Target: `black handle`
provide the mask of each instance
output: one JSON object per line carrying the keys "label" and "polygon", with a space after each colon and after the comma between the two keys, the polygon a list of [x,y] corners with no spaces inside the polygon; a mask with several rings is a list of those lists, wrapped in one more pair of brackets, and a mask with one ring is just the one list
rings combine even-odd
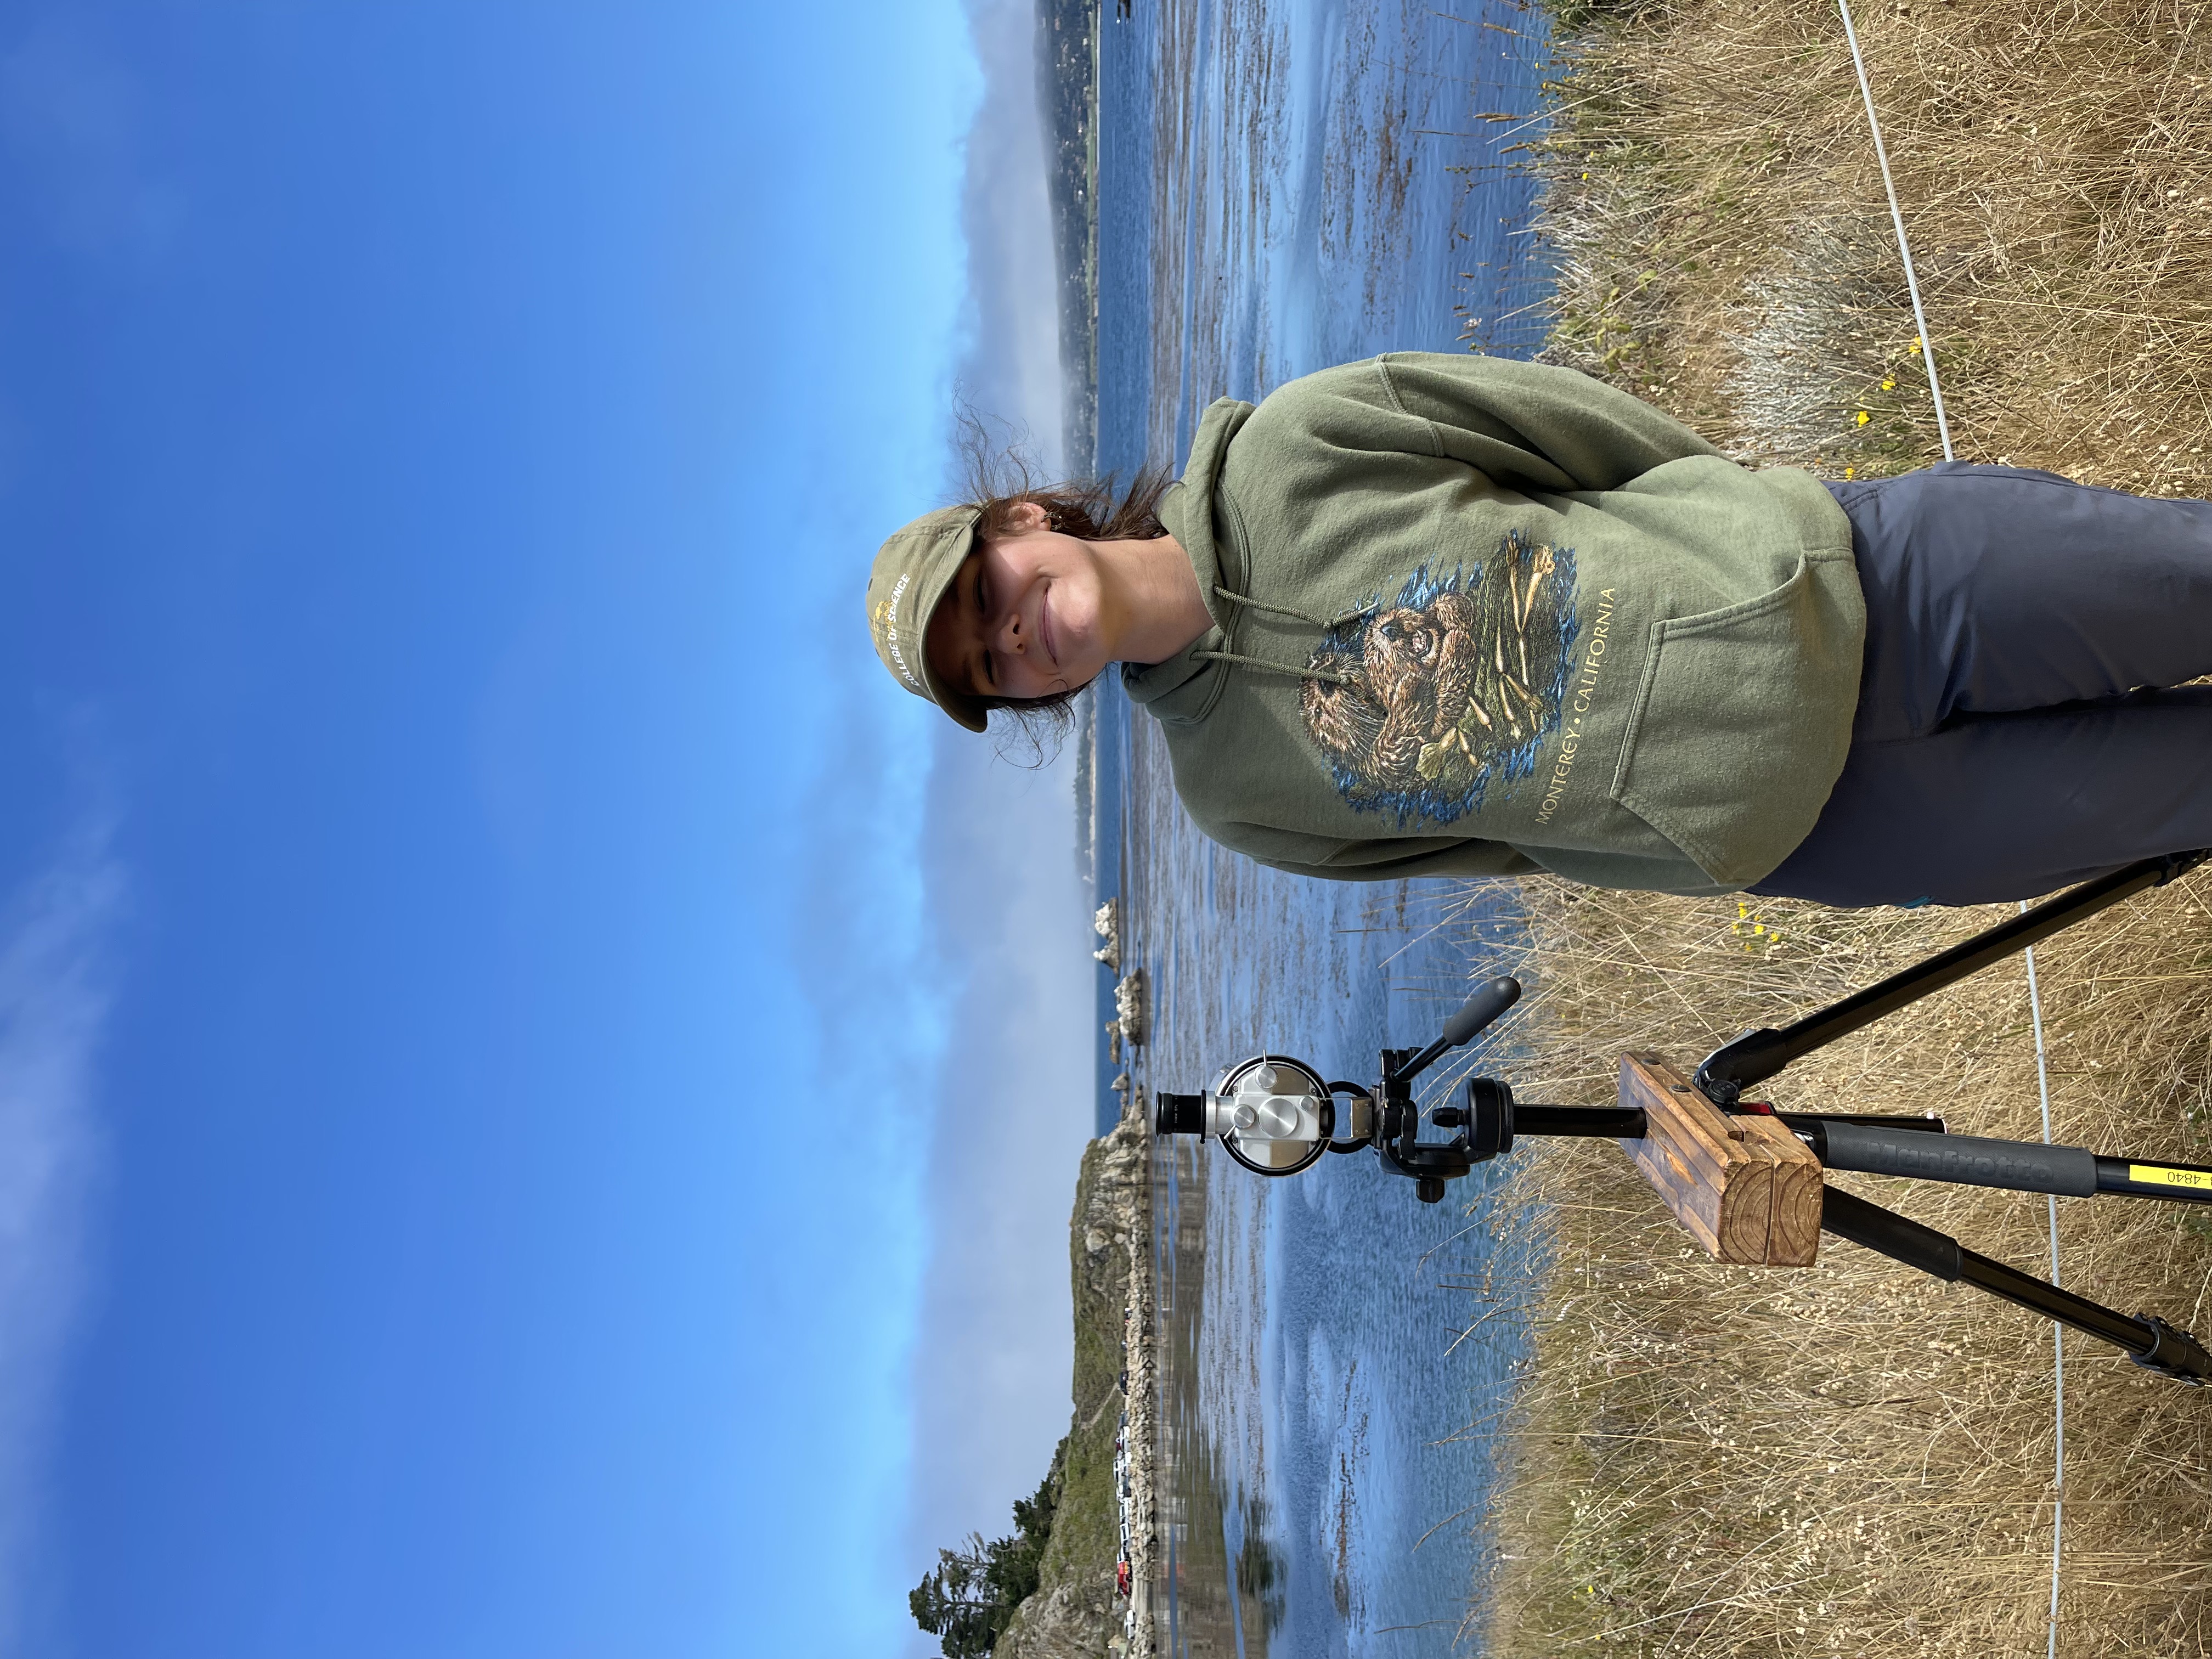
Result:
{"label": "black handle", "polygon": [[1441,1036],[1407,1062],[1393,1070],[1385,1081],[1393,1085],[1404,1085],[1449,1049],[1465,1043],[1509,1010],[1522,994],[1518,981],[1501,975],[1483,987],[1446,1021]]}
{"label": "black handle", "polygon": [[2088,1150],[2069,1146],[1926,1133],[1838,1121],[1820,1121],[1814,1129],[1814,1151],[1827,1168],[1954,1183],[2075,1196],[2089,1196],[2098,1192],[2097,1159]]}
{"label": "black handle", "polygon": [[1460,1047],[1502,1015],[1517,1001],[1522,992],[1519,982],[1510,977],[1496,977],[1471,997],[1443,1026],[1443,1038],[1447,1047]]}

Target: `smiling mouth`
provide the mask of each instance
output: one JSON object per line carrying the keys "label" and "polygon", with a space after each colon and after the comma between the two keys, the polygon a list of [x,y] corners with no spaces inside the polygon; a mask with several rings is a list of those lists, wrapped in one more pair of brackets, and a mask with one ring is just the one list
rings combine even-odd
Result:
{"label": "smiling mouth", "polygon": [[1040,599],[1038,622],[1040,639],[1054,669],[1059,669],[1060,662],[1053,637],[1049,611],[1049,599],[1050,587],[1048,583]]}

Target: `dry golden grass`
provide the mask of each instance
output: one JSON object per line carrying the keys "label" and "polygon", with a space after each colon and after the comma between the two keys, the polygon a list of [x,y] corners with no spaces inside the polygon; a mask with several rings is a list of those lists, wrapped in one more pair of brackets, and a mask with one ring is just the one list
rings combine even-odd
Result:
{"label": "dry golden grass", "polygon": [[[1528,1224],[1549,1229],[1558,1265],[1536,1311],[1535,1358],[1515,1424],[1515,1474],[1492,1514],[1501,1560],[1483,1593],[1488,1651],[1520,1659],[1587,1652],[1698,1655],[2012,1655],[2045,1651],[2054,1488],[2051,1326],[1974,1291],[1948,1287],[1832,1237],[1813,1270],[1720,1269],[1695,1252],[1612,1146],[1537,1143],[1515,1188]],[[2039,0],[1893,1],[1859,15],[1961,459],[2007,460],[2143,491],[2212,495],[2212,0],[2083,5]],[[1553,134],[1536,155],[1563,282],[1550,355],[1640,392],[1746,458],[1876,476],[1940,456],[1899,261],[1839,21],[1831,7],[1755,0],[1628,6],[1593,0],[1572,14]],[[1528,888],[1533,1099],[1609,1099],[1619,1052],[1649,1046],[1689,1063],[1745,1027],[1779,1023],[2002,916],[2004,912],[1836,912],[1805,904],[1674,900],[1534,884]],[[2143,1375],[2100,1343],[2069,1340],[2062,1654],[2199,1655],[2212,1643],[2212,1396]],[[2060,1141],[2212,1163],[2212,876],[2200,873],[2054,940],[2038,952],[2051,1045],[2054,1136]],[[1957,1131],[2034,1139],[2040,1127],[2025,974],[2015,960],[1791,1068],[1768,1091],[1796,1109],[1941,1110]],[[2108,1198],[2061,1204],[2063,1279],[2094,1298],[2206,1328],[2212,1215]],[[1845,1184],[2032,1272],[2048,1269],[2044,1200],[1845,1176]]]}
{"label": "dry golden grass", "polygon": [[[2203,0],[2128,0],[2093,7],[2064,0],[1918,0],[1863,7],[1859,21],[1961,459],[2006,460],[2154,494],[2212,495],[2212,6]],[[1851,64],[1834,7],[1764,0],[1709,0],[1703,4],[1591,7],[1584,32],[1559,48],[1561,117],[1534,161],[1547,180],[1547,219],[1561,261],[1564,306],[1551,355],[1636,388],[1740,453],[1825,471],[1895,471],[1941,456],[1899,258]]]}
{"label": "dry golden grass", "polygon": [[[1547,1659],[1562,1653],[1969,1655],[2042,1651],[2048,1596],[2053,1428],[2050,1325],[1976,1291],[1941,1284],[1831,1237],[1812,1270],[1722,1269],[1697,1252],[1610,1143],[1538,1143],[1524,1151],[1516,1201],[1553,1234],[1559,1263],[1537,1314],[1536,1358],[1516,1421],[1516,1476],[1492,1512],[1502,1561],[1488,1590],[1488,1652]],[[1687,1064],[1747,1026],[1782,1023],[2008,912],[1839,912],[1795,902],[1674,900],[1542,884],[1529,887],[1532,1073],[1517,1080],[1525,1099],[1607,1099],[1620,1051],[1649,1044]],[[2106,1346],[2070,1340],[2063,1653],[2198,1654],[2212,1633],[2212,1397],[2138,1371]],[[2038,951],[2051,1057],[2056,1139],[2212,1162],[2205,1125],[2212,1101],[2212,880],[2201,876],[2136,900]],[[1957,1131],[2036,1139],[2039,1113],[2024,968],[2004,964],[1798,1064],[1764,1091],[1787,1109],[1940,1110]],[[2203,1328],[2212,1263],[2200,1212],[2108,1198],[2061,1205],[2063,1279],[2085,1295]],[[2039,1274],[2048,1266],[2045,1201],[2030,1195],[1843,1176],[1838,1182]]]}

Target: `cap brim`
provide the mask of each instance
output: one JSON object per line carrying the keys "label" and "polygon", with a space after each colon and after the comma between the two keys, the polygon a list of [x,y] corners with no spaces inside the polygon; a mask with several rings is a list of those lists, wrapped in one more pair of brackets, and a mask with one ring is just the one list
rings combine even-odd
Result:
{"label": "cap brim", "polygon": [[966,558],[975,546],[980,511],[972,507],[940,508],[902,528],[882,545],[872,573],[866,602],[872,634],[884,666],[910,692],[931,701],[963,727],[979,732],[988,728],[988,709],[979,698],[948,684],[933,671],[928,660],[927,629]]}
{"label": "cap brim", "polygon": [[971,530],[957,556],[952,558],[940,577],[933,574],[921,585],[921,597],[915,608],[921,619],[921,672],[930,697],[947,715],[969,730],[980,733],[988,729],[988,708],[981,700],[946,684],[936,673],[928,659],[927,635],[931,620],[975,541]]}

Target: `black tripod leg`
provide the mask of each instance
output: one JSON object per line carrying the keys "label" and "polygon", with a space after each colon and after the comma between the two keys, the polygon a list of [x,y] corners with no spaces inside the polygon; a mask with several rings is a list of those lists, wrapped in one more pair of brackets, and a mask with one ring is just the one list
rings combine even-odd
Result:
{"label": "black tripod leg", "polygon": [[1961,1247],[1954,1238],[1849,1194],[1830,1187],[1823,1195],[1822,1229],[1949,1282],[1962,1281],[2128,1352],[2137,1365],[2197,1386],[2212,1378],[2212,1357],[2192,1336],[2154,1316],[2130,1317]]}
{"label": "black tripod leg", "polygon": [[1713,1052],[1698,1067],[1693,1081],[1715,1103],[1725,1109],[1735,1105],[1743,1089],[1775,1075],[1793,1060],[2152,886],[2162,885],[2212,855],[2210,848],[2142,860],[2068,891],[2020,915],[1782,1029],[1753,1030]]}

